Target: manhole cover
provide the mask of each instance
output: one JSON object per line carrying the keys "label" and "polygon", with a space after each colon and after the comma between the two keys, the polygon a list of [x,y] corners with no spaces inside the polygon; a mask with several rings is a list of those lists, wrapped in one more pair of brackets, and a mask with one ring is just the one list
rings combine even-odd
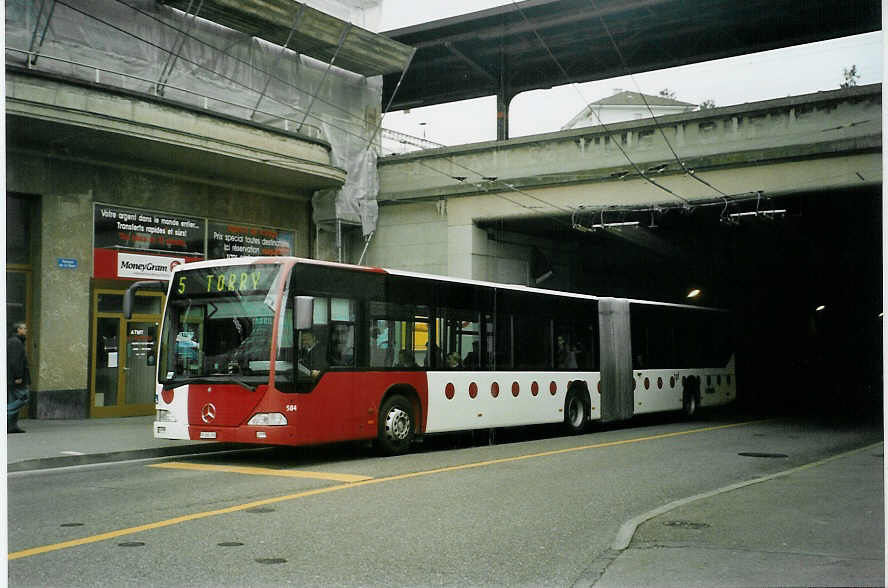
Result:
{"label": "manhole cover", "polygon": [[786,454],[778,453],[756,452],[741,452],[737,455],[748,457],[765,458],[786,458],[789,456]]}
{"label": "manhole cover", "polygon": [[241,542],[221,542],[216,545],[223,547],[231,547],[242,546],[245,544]]}
{"label": "manhole cover", "polygon": [[676,521],[667,521],[663,523],[666,526],[699,530],[700,529],[709,528],[711,525],[704,523],[700,522],[686,521],[674,520]]}
{"label": "manhole cover", "polygon": [[254,561],[261,564],[280,564],[285,563],[288,561],[282,558],[259,558]]}
{"label": "manhole cover", "polygon": [[253,514],[262,514],[275,512],[275,509],[270,507],[257,507],[246,510],[246,512]]}
{"label": "manhole cover", "polygon": [[132,541],[128,542],[125,542],[117,544],[122,547],[138,547],[143,546],[146,544],[144,542],[136,541]]}
{"label": "manhole cover", "polygon": [[59,526],[62,527],[77,527],[84,526],[84,524],[82,523],[63,523]]}

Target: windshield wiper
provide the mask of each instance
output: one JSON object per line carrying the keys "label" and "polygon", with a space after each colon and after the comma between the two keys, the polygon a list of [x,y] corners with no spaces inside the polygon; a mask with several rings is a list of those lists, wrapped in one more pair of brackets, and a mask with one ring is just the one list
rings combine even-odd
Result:
{"label": "windshield wiper", "polygon": [[254,385],[246,381],[240,376],[236,374],[217,374],[219,375],[188,377],[177,377],[160,382],[164,385],[172,385],[177,386],[189,384],[211,384],[220,383],[220,381],[231,381],[253,392],[258,388],[258,384]]}
{"label": "windshield wiper", "polygon": [[240,376],[233,374],[226,376],[231,380],[250,390],[252,392],[257,389],[258,385],[252,385],[240,377]]}

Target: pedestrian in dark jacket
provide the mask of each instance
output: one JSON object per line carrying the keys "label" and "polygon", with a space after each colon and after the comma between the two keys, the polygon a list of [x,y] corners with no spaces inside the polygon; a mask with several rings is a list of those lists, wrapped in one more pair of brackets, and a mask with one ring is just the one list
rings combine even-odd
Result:
{"label": "pedestrian in dark jacket", "polygon": [[28,403],[30,380],[25,344],[27,333],[27,325],[22,322],[18,322],[13,325],[13,331],[7,343],[7,434],[26,432],[18,427],[18,416],[20,408]]}

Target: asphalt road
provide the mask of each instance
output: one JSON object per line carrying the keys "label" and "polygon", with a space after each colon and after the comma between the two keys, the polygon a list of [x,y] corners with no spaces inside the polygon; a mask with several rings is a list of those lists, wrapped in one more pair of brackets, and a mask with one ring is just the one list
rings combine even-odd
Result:
{"label": "asphalt road", "polygon": [[[255,585],[416,586],[497,585],[570,586],[588,580],[625,521],[675,500],[808,463],[881,440],[881,429],[801,420],[749,421],[724,412],[693,423],[667,419],[637,421],[633,427],[602,428],[577,437],[555,437],[550,429],[516,430],[500,436],[498,445],[473,444],[468,436],[431,439],[416,453],[384,459],[354,445],[306,449],[252,451],[222,456],[112,464],[11,474],[8,480],[9,586],[250,586]],[[781,454],[786,457],[751,457],[738,454]]]}

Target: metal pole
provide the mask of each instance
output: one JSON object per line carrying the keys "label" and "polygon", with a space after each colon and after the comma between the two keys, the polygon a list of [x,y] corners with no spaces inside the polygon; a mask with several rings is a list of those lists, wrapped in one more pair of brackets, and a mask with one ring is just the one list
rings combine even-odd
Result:
{"label": "metal pole", "polygon": [[336,224],[336,237],[337,257],[337,261],[342,264],[342,223],[340,219],[337,219]]}
{"label": "metal pole", "polygon": [[416,51],[414,47],[407,61],[397,84],[384,111],[380,117],[379,122],[374,131],[368,143],[367,149],[370,149],[382,125],[384,117],[387,113],[391,106],[399,88],[408,70]]}
{"label": "metal pole", "polygon": [[250,115],[251,120],[255,115],[261,102],[264,98],[273,76],[273,72],[284,55],[293,35],[297,29],[305,8],[305,4],[300,4],[288,37],[281,49],[281,50],[268,72],[265,84],[263,89]]}
{"label": "metal pole", "polygon": [[174,45],[172,50],[169,55],[155,87],[155,91],[158,95],[163,96],[166,82],[170,77],[175,64],[184,45],[185,41],[196,21],[197,16],[203,5],[203,0],[199,0],[199,3],[192,16],[190,13],[194,0],[189,0],[189,4],[186,11],[186,17],[190,15],[191,19],[186,28],[182,30]]}
{"label": "metal pole", "polygon": [[371,231],[371,233],[367,236],[363,250],[357,265],[362,265],[370,243],[376,231]]}
{"label": "metal pole", "polygon": [[327,67],[321,80],[318,84],[311,97],[311,100],[298,127],[297,132],[300,132],[306,120],[310,113],[318,93],[319,93],[338,54],[344,44],[345,40],[353,25],[347,22],[340,36],[337,47]]}
{"label": "metal pole", "polygon": [[34,32],[32,36],[28,57],[28,66],[30,67],[36,63],[38,54],[40,49],[44,43],[48,28],[56,6],[56,0],[53,0],[47,15],[46,21],[38,44],[36,53],[34,47],[40,23],[40,19],[43,14],[43,10],[45,5],[45,0],[43,0],[36,19]]}

